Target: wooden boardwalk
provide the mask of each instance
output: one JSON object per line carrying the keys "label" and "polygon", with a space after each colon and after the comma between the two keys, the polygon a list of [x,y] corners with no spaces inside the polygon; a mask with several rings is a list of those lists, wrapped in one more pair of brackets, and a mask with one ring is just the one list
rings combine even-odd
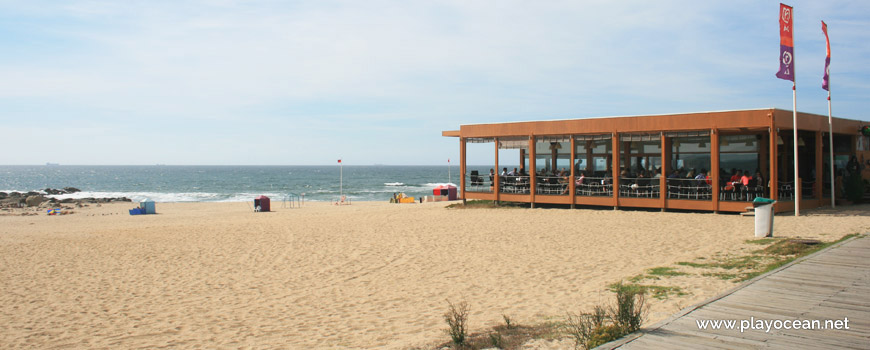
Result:
{"label": "wooden boardwalk", "polygon": [[[682,311],[676,315],[651,327],[640,333],[603,345],[597,349],[731,349],[739,348],[798,349],[870,349],[870,237],[859,236],[804,258],[764,275],[721,295]],[[840,321],[840,328],[845,328],[844,319],[848,319],[848,329],[775,329],[773,322],[770,329],[745,329],[742,333],[739,326],[763,326],[759,322],[785,321],[790,326],[794,326],[793,320],[811,320],[800,324],[810,326],[813,320],[818,320],[821,327],[826,326],[826,320]],[[734,329],[713,329],[709,324],[705,330],[698,323],[708,320],[735,320]]]}

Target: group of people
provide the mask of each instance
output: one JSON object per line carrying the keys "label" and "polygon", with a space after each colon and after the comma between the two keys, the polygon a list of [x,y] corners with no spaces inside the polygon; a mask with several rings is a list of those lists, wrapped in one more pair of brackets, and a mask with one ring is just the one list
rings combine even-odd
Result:
{"label": "group of people", "polygon": [[754,187],[759,185],[764,185],[763,176],[758,169],[753,176],[748,170],[743,170],[732,168],[730,176],[727,181],[723,181],[724,183],[723,189],[726,191],[734,191],[739,190],[742,188]]}

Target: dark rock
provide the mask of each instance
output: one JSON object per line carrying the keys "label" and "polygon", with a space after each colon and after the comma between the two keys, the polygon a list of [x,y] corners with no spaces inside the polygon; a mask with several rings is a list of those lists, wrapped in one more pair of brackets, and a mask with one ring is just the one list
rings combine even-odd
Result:
{"label": "dark rock", "polygon": [[25,196],[27,197],[36,196],[41,196],[42,194],[38,192],[32,191],[28,191]]}
{"label": "dark rock", "polygon": [[17,198],[9,198],[1,200],[0,201],[0,207],[11,207],[15,208],[20,207],[20,200]]}
{"label": "dark rock", "polygon": [[72,203],[76,202],[76,200],[71,198],[67,198],[60,201],[62,203]]}
{"label": "dark rock", "polygon": [[10,192],[8,196],[11,198],[17,198],[21,196],[22,195],[18,192]]}
{"label": "dark rock", "polygon": [[48,195],[56,195],[63,194],[65,193],[61,190],[54,189],[50,188],[47,188],[42,191],[44,192]]}
{"label": "dark rock", "polygon": [[81,190],[77,188],[73,187],[64,187],[63,190],[64,192],[69,194],[74,193],[81,192]]}
{"label": "dark rock", "polygon": [[8,197],[8,194],[4,192],[0,192],[0,199],[4,199],[4,198]]}

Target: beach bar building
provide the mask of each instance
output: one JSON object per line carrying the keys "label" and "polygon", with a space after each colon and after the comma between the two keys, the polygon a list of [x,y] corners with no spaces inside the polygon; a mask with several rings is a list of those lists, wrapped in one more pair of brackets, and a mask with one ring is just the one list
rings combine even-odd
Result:
{"label": "beach bar building", "polygon": [[[649,208],[734,212],[744,212],[755,196],[776,199],[776,212],[793,211],[796,196],[800,196],[800,209],[831,205],[829,154],[833,152],[836,169],[844,169],[851,156],[867,151],[867,137],[858,133],[865,121],[833,118],[833,150],[828,143],[828,116],[797,112],[798,146],[798,175],[794,171],[792,110],[756,109],[682,114],[616,117],[462,125],[459,130],[443,131],[442,136],[459,138],[461,169],[460,191],[462,200],[473,199],[517,202],[594,206]],[[480,164],[468,164],[468,147],[492,156]],[[744,172],[751,180],[745,184],[741,179]]]}

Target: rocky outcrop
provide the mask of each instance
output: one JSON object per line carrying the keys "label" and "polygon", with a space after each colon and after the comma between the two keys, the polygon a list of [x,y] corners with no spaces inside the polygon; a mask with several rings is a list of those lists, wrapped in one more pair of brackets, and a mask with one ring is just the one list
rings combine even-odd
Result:
{"label": "rocky outcrop", "polygon": [[14,192],[5,193],[0,191],[0,208],[38,207],[41,206],[57,207],[60,203],[81,205],[83,203],[95,203],[126,202],[132,202],[129,198],[124,197],[104,198],[87,198],[77,199],[67,198],[62,200],[52,197],[45,197],[81,192],[79,189],[72,187],[66,187],[59,189],[46,188],[40,192],[30,191],[26,193]]}
{"label": "rocky outcrop", "polygon": [[26,206],[31,207],[36,207],[43,203],[47,201],[47,200],[44,196],[40,195],[32,195],[26,197],[25,202]]}
{"label": "rocky outcrop", "polygon": [[57,189],[47,188],[43,190],[42,191],[46,193],[48,195],[59,195],[76,193],[81,191],[80,189],[73,187],[65,187],[62,189]]}

